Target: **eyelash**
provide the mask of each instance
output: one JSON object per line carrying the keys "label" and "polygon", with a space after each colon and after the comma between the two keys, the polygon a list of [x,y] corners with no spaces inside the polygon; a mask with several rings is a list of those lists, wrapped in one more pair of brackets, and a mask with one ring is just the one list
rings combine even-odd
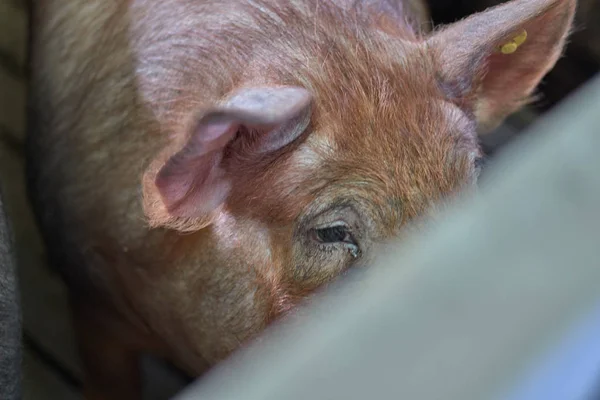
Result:
{"label": "eyelash", "polygon": [[[350,229],[344,223],[339,225],[335,225],[322,228],[316,228],[311,231],[312,240],[316,243],[320,251],[331,254],[335,251],[334,249],[340,245],[344,246],[353,258],[358,258],[361,254],[360,248],[357,242],[354,238]],[[345,235],[343,240],[325,242],[319,236],[319,231],[323,232],[330,229],[335,230],[340,228],[344,230]]]}
{"label": "eyelash", "polygon": [[[346,225],[335,225],[327,227],[314,229],[315,238],[318,242],[323,243],[331,243],[329,244],[338,243],[348,243],[355,244],[351,232]],[[342,237],[338,240],[335,236]]]}

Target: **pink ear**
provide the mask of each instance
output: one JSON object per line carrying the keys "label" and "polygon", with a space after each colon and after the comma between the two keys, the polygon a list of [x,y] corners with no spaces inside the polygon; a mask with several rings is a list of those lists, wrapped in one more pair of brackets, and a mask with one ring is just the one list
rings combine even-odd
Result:
{"label": "pink ear", "polygon": [[454,96],[457,100],[469,102],[479,122],[481,130],[489,130],[501,122],[505,117],[528,101],[531,94],[545,74],[554,66],[562,51],[573,20],[577,0],[513,0],[453,24],[434,34],[426,43],[437,58],[442,84],[450,96]]}
{"label": "pink ear", "polygon": [[282,148],[298,137],[308,126],[311,96],[305,89],[294,87],[267,87],[244,89],[233,95],[223,106],[206,112],[182,149],[168,159],[155,177],[155,184],[167,212],[173,217],[200,218],[211,212],[224,203],[231,189],[231,178],[221,166],[227,147],[239,134],[247,136],[235,140],[248,140],[247,145],[243,146],[246,152],[245,157],[260,157],[266,153],[273,152]]}

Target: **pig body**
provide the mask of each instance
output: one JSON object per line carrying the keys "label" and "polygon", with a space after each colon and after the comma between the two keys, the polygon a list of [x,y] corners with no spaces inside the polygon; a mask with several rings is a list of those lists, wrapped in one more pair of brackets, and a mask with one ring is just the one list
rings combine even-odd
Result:
{"label": "pig body", "polygon": [[0,192],[0,398],[8,400],[16,400],[21,398],[21,313],[13,238],[5,211],[2,196]]}
{"label": "pig body", "polygon": [[[421,30],[427,18],[421,3],[396,1],[270,1],[46,0],[34,2],[32,24],[30,116],[27,157],[30,195],[54,265],[60,269],[70,289],[81,354],[87,369],[86,394],[89,398],[132,399],[139,395],[137,353],[145,350],[166,356],[195,376],[223,358],[312,293],[349,269],[364,265],[376,243],[399,236],[407,222],[435,211],[441,200],[476,183],[479,152],[476,131],[493,126],[521,105],[559,56],[572,19],[574,0],[518,0],[430,34]],[[531,39],[513,55],[501,54],[497,48],[527,27]]]}

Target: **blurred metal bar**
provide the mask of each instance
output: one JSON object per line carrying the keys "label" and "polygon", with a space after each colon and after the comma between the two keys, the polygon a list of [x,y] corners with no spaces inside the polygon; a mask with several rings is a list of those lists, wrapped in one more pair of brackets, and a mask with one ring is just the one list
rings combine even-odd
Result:
{"label": "blurred metal bar", "polygon": [[530,373],[526,374],[522,384],[518,385],[514,393],[508,396],[508,400],[555,399],[573,399],[596,400],[600,399],[600,306],[579,324],[575,324],[574,328],[566,336],[563,341],[540,362]]}
{"label": "blurred metal bar", "polygon": [[[446,218],[426,232],[381,254],[375,265],[360,278],[346,282],[292,320],[271,330],[257,343],[216,368],[213,372],[184,391],[177,399],[228,400],[386,399],[455,400],[510,399],[576,400],[590,394],[580,388],[591,388],[596,374],[578,374],[588,382],[569,385],[570,374],[551,372],[568,360],[591,371],[600,366],[600,350],[586,353],[591,359],[574,358],[572,344],[590,336],[596,326],[588,321],[600,304],[600,86],[598,78],[533,127],[534,131],[494,162],[479,197],[465,199],[451,207]],[[559,393],[535,392],[536,383],[552,378],[554,387],[566,389]],[[561,350],[564,357],[551,354]]]}

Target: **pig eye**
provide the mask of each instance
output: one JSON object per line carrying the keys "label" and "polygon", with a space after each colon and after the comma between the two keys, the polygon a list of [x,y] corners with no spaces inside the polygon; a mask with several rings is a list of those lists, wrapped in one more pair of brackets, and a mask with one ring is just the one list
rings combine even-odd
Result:
{"label": "pig eye", "polygon": [[353,243],[353,241],[349,231],[347,227],[343,225],[338,225],[329,227],[317,229],[314,230],[314,235],[317,241],[324,243],[331,243],[342,242]]}
{"label": "pig eye", "polygon": [[360,254],[359,246],[357,244],[353,236],[349,227],[344,222],[338,222],[324,227],[316,228],[311,231],[311,236],[314,241],[324,246],[341,246],[346,249],[356,259]]}
{"label": "pig eye", "polygon": [[342,263],[347,266],[349,261],[348,255],[354,259],[358,259],[362,253],[360,240],[364,237],[362,220],[359,213],[350,205],[339,200],[336,204],[315,215],[307,215],[305,222],[300,224],[301,230],[299,233],[310,252],[322,260],[329,260]]}

